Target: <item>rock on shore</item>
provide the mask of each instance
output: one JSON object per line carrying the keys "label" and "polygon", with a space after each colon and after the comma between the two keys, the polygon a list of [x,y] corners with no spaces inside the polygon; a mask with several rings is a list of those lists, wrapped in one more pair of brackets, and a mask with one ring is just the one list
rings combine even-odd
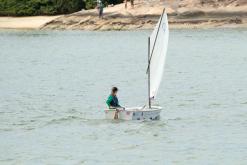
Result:
{"label": "rock on shore", "polygon": [[117,5],[113,7],[108,7],[104,9],[104,19],[98,19],[98,14],[96,9],[92,10],[82,11],[73,14],[62,16],[49,22],[42,27],[42,29],[69,29],[92,30],[124,30],[147,29],[153,28],[157,21],[164,7],[165,7],[169,17],[170,28],[199,28],[222,27],[247,27],[247,0],[168,0],[164,1],[160,0],[152,0],[148,1],[144,0],[135,0],[135,5],[132,9],[129,4],[127,9],[124,8],[124,4]]}
{"label": "rock on shore", "polygon": [[64,29],[81,30],[128,30],[149,29],[153,28],[161,14],[164,7],[165,7],[168,14],[170,28],[213,28],[218,27],[222,28],[231,27],[247,27],[247,0],[135,0],[135,5],[132,9],[129,3],[127,9],[125,9],[124,4],[121,4],[104,8],[104,18],[102,19],[98,18],[98,9],[86,10],[67,15],[48,17],[49,16],[31,17],[0,17],[0,28],[12,28],[57,29],[66,30]]}

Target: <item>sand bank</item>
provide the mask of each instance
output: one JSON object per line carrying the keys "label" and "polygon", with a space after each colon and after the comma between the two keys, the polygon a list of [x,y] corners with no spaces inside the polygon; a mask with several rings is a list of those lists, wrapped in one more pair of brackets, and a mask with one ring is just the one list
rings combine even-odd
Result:
{"label": "sand bank", "polygon": [[148,29],[152,29],[157,22],[165,6],[168,15],[170,28],[232,28],[247,27],[247,1],[243,0],[227,0],[219,2],[212,0],[190,0],[178,1],[177,5],[174,0],[168,0],[164,1],[160,0],[154,0],[150,1],[142,0],[135,0],[135,7],[131,9],[130,5],[126,10],[123,3],[121,4],[104,8],[104,18],[102,19],[98,18],[98,12],[96,9],[80,11],[72,14],[59,16],[21,17],[14,18],[12,17],[0,17],[0,28],[32,28],[39,29],[80,30],[129,30]]}
{"label": "sand bank", "polygon": [[59,17],[60,16],[32,16],[30,17],[0,17],[0,28],[11,29],[38,29],[43,26],[47,23]]}

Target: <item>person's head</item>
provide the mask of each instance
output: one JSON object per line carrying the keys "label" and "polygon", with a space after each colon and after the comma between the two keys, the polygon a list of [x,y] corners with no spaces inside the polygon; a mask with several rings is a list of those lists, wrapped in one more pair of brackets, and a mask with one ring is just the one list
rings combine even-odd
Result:
{"label": "person's head", "polygon": [[116,96],[117,92],[118,92],[118,88],[117,87],[113,87],[111,93],[112,95]]}

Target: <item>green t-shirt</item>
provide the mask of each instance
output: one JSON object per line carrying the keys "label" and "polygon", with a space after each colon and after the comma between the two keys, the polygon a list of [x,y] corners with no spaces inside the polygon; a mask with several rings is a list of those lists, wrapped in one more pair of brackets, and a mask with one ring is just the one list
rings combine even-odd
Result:
{"label": "green t-shirt", "polygon": [[108,106],[108,107],[112,107],[110,106],[115,107],[120,107],[118,100],[119,99],[115,96],[111,95],[109,95],[107,100],[106,103]]}

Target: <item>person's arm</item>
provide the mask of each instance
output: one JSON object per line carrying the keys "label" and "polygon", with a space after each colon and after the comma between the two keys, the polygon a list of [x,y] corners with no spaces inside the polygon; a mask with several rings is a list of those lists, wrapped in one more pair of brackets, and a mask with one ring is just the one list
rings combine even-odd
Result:
{"label": "person's arm", "polygon": [[125,110],[125,107],[122,107],[122,106],[118,104],[118,108],[123,109],[121,110]]}
{"label": "person's arm", "polygon": [[117,100],[117,107],[119,107],[125,109],[125,108],[120,105],[118,99]]}
{"label": "person's arm", "polygon": [[110,104],[113,99],[112,96],[109,96],[106,102],[106,103],[110,109],[111,105]]}

